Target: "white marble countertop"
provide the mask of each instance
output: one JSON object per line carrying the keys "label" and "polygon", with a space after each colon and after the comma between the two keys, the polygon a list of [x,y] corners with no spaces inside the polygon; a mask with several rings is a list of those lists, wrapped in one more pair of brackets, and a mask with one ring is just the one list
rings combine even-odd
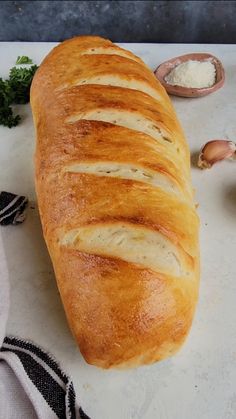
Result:
{"label": "white marble countertop", "polygon": [[[191,332],[181,352],[173,358],[154,365],[128,371],[102,371],[85,363],[76,347],[67,325],[55,283],[51,265],[42,236],[37,210],[29,208],[26,222],[22,226],[1,228],[10,276],[11,294],[11,304],[7,332],[32,340],[53,353],[72,377],[81,403],[85,411],[94,419],[235,419],[236,415],[236,262],[236,162],[223,162],[209,171],[192,170],[193,182],[197,192],[201,222],[201,255],[202,269],[200,299]],[[172,98],[193,152],[198,151],[201,145],[211,138],[229,138],[236,141],[236,45],[191,45],[125,44],[127,48],[139,55],[153,68],[168,58],[188,52],[200,51],[212,53],[222,60],[226,73],[226,85],[216,93],[200,99]],[[29,105],[17,107],[23,118],[22,124],[12,130],[0,126],[0,189],[28,195],[31,201],[35,200],[33,173],[34,130]],[[0,55],[1,59],[0,76],[5,77],[18,55],[29,55],[38,64],[54,43],[0,43]]]}

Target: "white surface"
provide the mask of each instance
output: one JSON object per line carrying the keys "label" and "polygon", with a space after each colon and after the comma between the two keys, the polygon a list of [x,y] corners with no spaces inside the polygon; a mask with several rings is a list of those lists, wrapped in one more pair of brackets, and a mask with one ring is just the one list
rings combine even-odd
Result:
{"label": "white surface", "polygon": [[[43,240],[37,210],[29,209],[27,220],[22,226],[1,228],[11,281],[11,305],[8,326],[8,333],[31,339],[52,352],[71,375],[84,410],[94,419],[232,419],[236,417],[236,237],[236,162],[223,162],[209,171],[192,170],[194,185],[197,191],[201,221],[201,251],[202,275],[199,304],[191,332],[185,346],[176,357],[148,367],[144,367],[126,372],[102,371],[85,363],[75,345],[68,328],[53,276],[52,269]],[[158,64],[176,55],[198,51],[214,53],[222,61],[226,71],[226,82],[224,87],[212,95],[198,99],[173,99],[179,117],[186,132],[192,152],[196,152],[205,141],[214,138],[225,138],[236,139],[236,46],[196,45],[147,45],[130,44],[126,47],[139,55],[154,69]],[[34,133],[29,105],[18,107],[24,118],[20,126],[11,129],[0,127],[0,189],[26,194],[34,201],[33,165]],[[28,54],[37,64],[54,44],[1,43],[0,47],[1,75],[6,75],[18,55]]]}

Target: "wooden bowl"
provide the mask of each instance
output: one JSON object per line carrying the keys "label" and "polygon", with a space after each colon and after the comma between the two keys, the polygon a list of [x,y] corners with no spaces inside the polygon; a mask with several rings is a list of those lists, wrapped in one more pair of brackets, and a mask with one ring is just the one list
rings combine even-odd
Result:
{"label": "wooden bowl", "polygon": [[[176,57],[169,60],[165,62],[158,66],[154,73],[158,79],[165,88],[168,93],[172,95],[193,98],[204,96],[209,94],[217,90],[223,86],[225,79],[225,74],[223,66],[221,62],[214,56],[210,54],[206,53],[193,53]],[[170,84],[165,81],[165,78],[167,75],[173,68],[182,63],[189,60],[204,61],[211,61],[215,65],[216,71],[216,78],[214,86],[203,88],[189,88]]]}

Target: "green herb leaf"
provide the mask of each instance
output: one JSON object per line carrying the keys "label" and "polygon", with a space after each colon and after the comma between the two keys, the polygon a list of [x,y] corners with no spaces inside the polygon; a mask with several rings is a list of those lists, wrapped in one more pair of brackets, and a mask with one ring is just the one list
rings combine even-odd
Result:
{"label": "green herb leaf", "polygon": [[21,119],[20,115],[13,116],[13,112],[11,107],[0,108],[0,125],[3,125],[8,127],[11,128],[18,125],[18,124]]}
{"label": "green herb leaf", "polygon": [[10,71],[9,79],[8,81],[13,98],[12,102],[18,104],[24,104],[29,102],[30,88],[33,77],[37,69],[37,65],[34,65],[29,68],[21,68],[13,67]]}
{"label": "green herb leaf", "polygon": [[[0,125],[6,126],[10,128],[14,126],[18,125],[21,118],[19,115],[13,115],[13,111],[10,105],[14,103],[19,104],[24,104],[29,102],[30,88],[33,77],[38,67],[36,64],[28,68],[21,68],[14,67],[10,70],[9,79],[7,80],[3,80],[0,77]],[[29,58],[27,57],[18,57],[17,62],[21,63],[19,59],[22,58]]]}
{"label": "green herb leaf", "polygon": [[7,81],[3,81],[0,77],[0,124],[6,126],[10,128],[17,125],[18,124],[20,120],[20,116],[18,115],[14,116],[13,114],[12,107],[11,109],[10,105],[12,102],[13,98],[13,94],[9,85]]}
{"label": "green herb leaf", "polygon": [[32,59],[31,59],[27,56],[18,56],[16,61],[16,65],[23,64],[31,64],[33,63]]}

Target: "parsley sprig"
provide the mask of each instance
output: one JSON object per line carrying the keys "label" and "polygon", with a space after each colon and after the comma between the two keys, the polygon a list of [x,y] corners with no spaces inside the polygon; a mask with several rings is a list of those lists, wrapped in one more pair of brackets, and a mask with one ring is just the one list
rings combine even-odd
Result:
{"label": "parsley sprig", "polygon": [[27,56],[18,56],[16,61],[16,65],[25,64],[31,64],[33,63],[32,59],[31,59]]}
{"label": "parsley sprig", "polygon": [[37,65],[34,65],[29,68],[19,68],[13,67],[10,71],[8,83],[13,96],[13,101],[12,103],[20,104],[24,104],[29,102],[29,100],[30,86],[34,75],[37,69]]}
{"label": "parsley sprig", "polygon": [[[4,80],[0,77],[0,125],[6,126],[10,128],[15,126],[19,123],[21,118],[20,115],[14,115],[11,105],[14,104],[24,104],[29,102],[30,87],[34,75],[37,69],[37,65],[33,65],[28,68],[19,68],[15,67],[11,68],[8,79]],[[27,63],[31,63],[33,61],[26,56],[18,57],[17,62],[18,65],[23,57],[25,65],[27,58]]]}

